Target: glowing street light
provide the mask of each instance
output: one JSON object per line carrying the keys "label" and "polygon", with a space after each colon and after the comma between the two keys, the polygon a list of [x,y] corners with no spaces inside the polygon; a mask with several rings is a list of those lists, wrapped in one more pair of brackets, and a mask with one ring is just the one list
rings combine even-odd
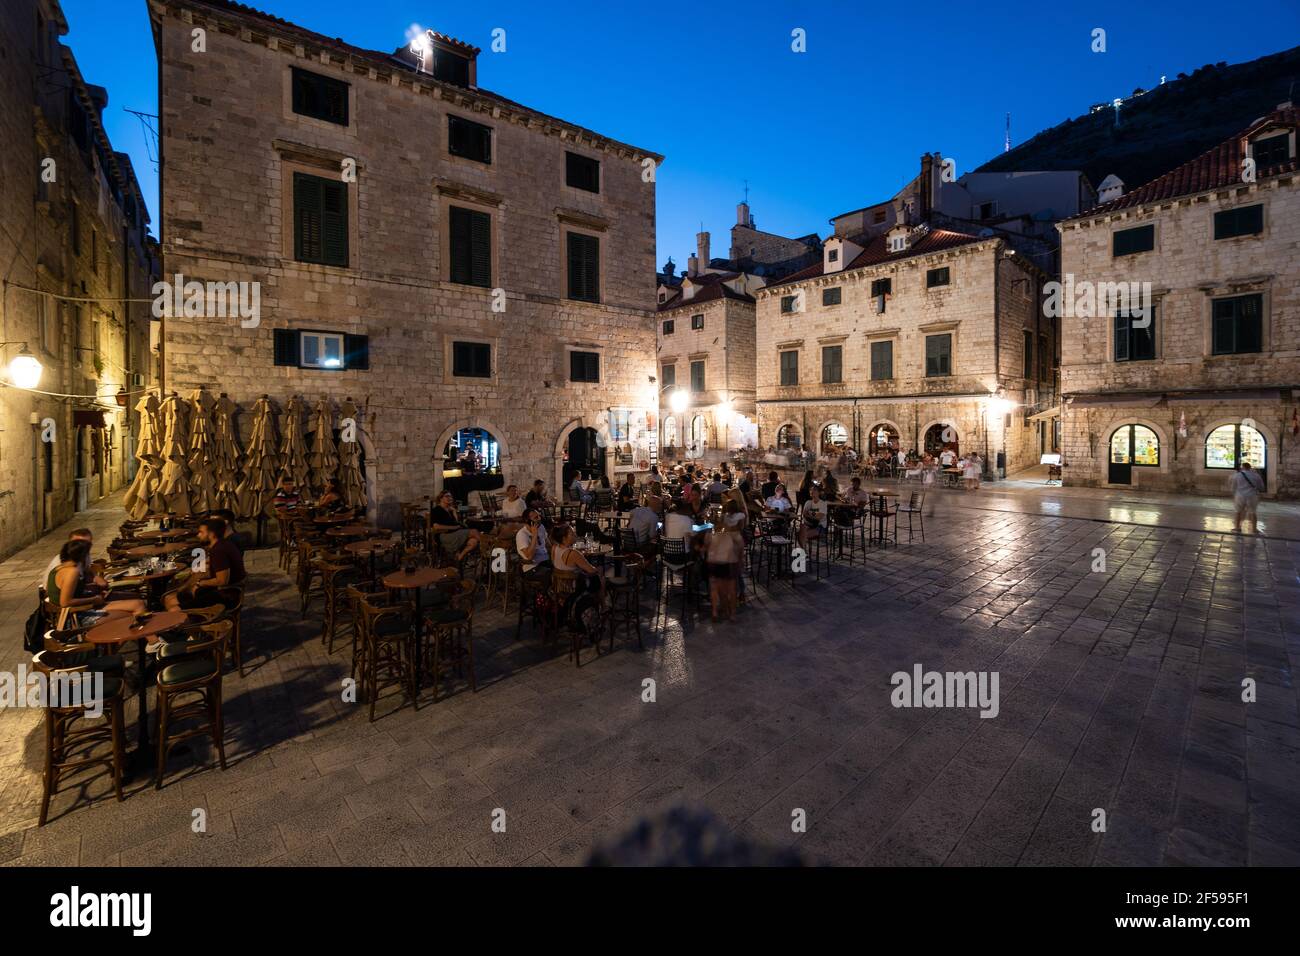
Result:
{"label": "glowing street light", "polygon": [[687,393],[680,388],[675,388],[669,398],[669,404],[671,411],[675,414],[680,414],[685,411],[689,403],[689,397]]}
{"label": "glowing street light", "polygon": [[8,366],[8,376],[11,383],[18,388],[27,389],[35,389],[39,384],[43,371],[43,367],[37,358],[30,353],[25,342],[20,351],[10,362]]}

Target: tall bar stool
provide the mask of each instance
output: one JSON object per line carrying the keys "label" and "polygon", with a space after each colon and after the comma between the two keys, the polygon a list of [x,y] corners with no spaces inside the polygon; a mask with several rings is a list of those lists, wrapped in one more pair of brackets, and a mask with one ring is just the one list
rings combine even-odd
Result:
{"label": "tall bar stool", "polygon": [[613,559],[612,564],[616,573],[606,576],[605,584],[609,598],[609,651],[613,650],[615,632],[621,626],[625,632],[630,629],[635,633],[639,650],[644,648],[640,632],[641,622],[641,590],[646,564],[645,559],[629,548],[623,554]]}
{"label": "tall bar stool", "polygon": [[[226,770],[224,746],[224,722],[222,706],[222,678],[225,656],[225,647],[234,626],[229,619],[199,626],[186,644],[184,656],[172,663],[160,659],[156,683],[158,720],[155,789],[162,789],[167,756],[177,743],[199,736],[210,736],[217,752],[220,768]],[[175,733],[176,724],[191,724],[182,730]]]}
{"label": "tall bar stool", "polygon": [[[33,665],[45,678],[47,692],[43,701],[45,712],[45,750],[42,780],[43,788],[38,826],[46,825],[50,801],[64,776],[94,766],[106,766],[112,775],[115,794],[118,801],[123,799],[121,784],[124,752],[123,717],[125,680],[120,676],[92,673],[85,664],[72,662],[79,660],[83,651],[42,650],[33,656]],[[99,682],[106,723],[86,714],[86,692],[95,703],[95,685]],[[74,707],[69,684],[75,681],[81,684],[84,693]],[[94,750],[102,743],[110,743],[110,753],[98,756]]]}

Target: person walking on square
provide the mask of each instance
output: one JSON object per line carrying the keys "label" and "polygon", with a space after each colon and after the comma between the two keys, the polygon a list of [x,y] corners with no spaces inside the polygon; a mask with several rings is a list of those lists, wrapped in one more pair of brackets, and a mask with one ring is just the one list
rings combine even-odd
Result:
{"label": "person walking on square", "polygon": [[1234,531],[1240,532],[1243,519],[1249,522],[1253,531],[1258,534],[1257,509],[1261,494],[1265,489],[1265,483],[1262,477],[1248,461],[1242,461],[1240,469],[1233,473],[1230,480],[1233,493],[1235,510]]}

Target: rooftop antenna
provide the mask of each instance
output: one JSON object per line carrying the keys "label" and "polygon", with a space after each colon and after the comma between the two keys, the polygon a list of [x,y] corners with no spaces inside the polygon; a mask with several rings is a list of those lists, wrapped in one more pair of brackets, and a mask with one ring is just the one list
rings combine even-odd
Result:
{"label": "rooftop antenna", "polygon": [[747,178],[744,182],[744,201],[748,206],[748,198],[750,189],[749,188],[748,182]]}
{"label": "rooftop antenna", "polygon": [[1010,151],[1011,147],[1011,116],[1010,112],[1007,112],[1006,117],[1006,127],[1004,145],[1004,153]]}

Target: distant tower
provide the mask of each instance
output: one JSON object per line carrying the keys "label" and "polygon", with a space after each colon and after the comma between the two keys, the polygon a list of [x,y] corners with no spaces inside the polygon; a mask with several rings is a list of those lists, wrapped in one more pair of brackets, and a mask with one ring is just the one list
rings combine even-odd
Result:
{"label": "distant tower", "polygon": [[1006,124],[1004,144],[1004,153],[1010,151],[1011,147],[1011,116],[1010,112],[1007,112],[1006,117]]}

